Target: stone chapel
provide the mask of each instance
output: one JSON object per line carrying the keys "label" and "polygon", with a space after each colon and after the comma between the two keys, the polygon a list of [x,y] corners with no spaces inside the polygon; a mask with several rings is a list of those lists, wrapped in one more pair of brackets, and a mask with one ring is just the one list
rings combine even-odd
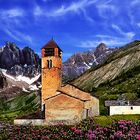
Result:
{"label": "stone chapel", "polygon": [[91,96],[90,93],[85,92],[70,84],[62,85],[61,80],[62,82],[62,51],[55,41],[52,38],[47,44],[43,46],[42,51],[42,59],[41,57],[42,65],[42,88],[41,92],[42,100],[42,108],[45,112],[45,123],[48,125],[52,125],[60,123],[67,124],[74,124],[81,121],[82,119],[86,119],[87,117],[91,117],[99,115],[99,100],[95,97]]}

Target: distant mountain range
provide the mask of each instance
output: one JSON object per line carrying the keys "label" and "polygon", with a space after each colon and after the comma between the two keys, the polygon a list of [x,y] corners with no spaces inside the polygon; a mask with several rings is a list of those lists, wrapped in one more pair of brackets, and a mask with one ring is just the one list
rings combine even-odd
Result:
{"label": "distant mountain range", "polygon": [[63,74],[63,79],[64,81],[68,81],[73,79],[77,77],[83,73],[87,70],[93,67],[94,67],[99,64],[106,59],[106,57],[114,51],[117,49],[115,48],[116,49],[111,48],[113,49],[107,47],[106,44],[102,43],[101,43],[95,48],[97,49],[85,52],[75,54],[69,58],[66,62],[63,63],[63,70],[62,68]]}
{"label": "distant mountain range", "polygon": [[[1,71],[0,76],[2,82],[1,87],[6,87],[6,85],[9,87],[15,87],[22,88],[25,92],[26,90],[24,89],[29,89],[29,85],[30,87],[32,83],[35,85],[31,87],[37,90],[36,84],[40,86],[41,78],[41,60],[37,54],[30,48],[29,47],[25,47],[21,49],[14,43],[10,42],[6,42],[6,44],[1,48],[0,49],[0,67]],[[78,53],[69,58],[67,61],[63,63],[62,74],[63,72],[63,81],[65,81],[65,82],[77,77],[88,69],[95,66],[99,64],[111,53],[116,49],[109,49],[104,43],[100,43],[95,50],[87,51],[89,52]]]}

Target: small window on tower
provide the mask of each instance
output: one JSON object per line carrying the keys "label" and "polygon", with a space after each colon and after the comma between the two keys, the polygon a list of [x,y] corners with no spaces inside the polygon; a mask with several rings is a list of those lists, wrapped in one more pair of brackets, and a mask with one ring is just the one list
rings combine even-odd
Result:
{"label": "small window on tower", "polygon": [[47,66],[48,68],[52,68],[52,60],[47,60]]}
{"label": "small window on tower", "polygon": [[48,66],[48,69],[50,64],[48,63],[50,63],[48,59],[47,61],[47,68]]}
{"label": "small window on tower", "polygon": [[52,60],[50,60],[50,68],[52,68]]}
{"label": "small window on tower", "polygon": [[54,56],[54,48],[46,48],[45,51],[45,57],[48,56]]}

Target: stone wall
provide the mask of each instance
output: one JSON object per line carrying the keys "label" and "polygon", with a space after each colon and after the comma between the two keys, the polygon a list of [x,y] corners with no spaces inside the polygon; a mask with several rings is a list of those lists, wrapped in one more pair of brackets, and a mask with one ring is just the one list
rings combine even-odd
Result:
{"label": "stone wall", "polygon": [[39,126],[45,125],[45,120],[43,119],[15,119],[14,122],[15,125],[29,125],[30,124],[36,126],[38,125]]}
{"label": "stone wall", "polygon": [[100,114],[99,111],[99,99],[95,97],[90,95],[90,93],[85,92],[73,86],[73,85],[68,84],[62,87],[61,88],[60,90],[68,94],[83,100],[87,100],[88,101],[84,102],[84,108],[87,110],[82,112],[84,112],[83,114],[83,118],[87,117],[87,111],[89,112],[88,115],[88,117],[98,116]]}
{"label": "stone wall", "polygon": [[76,123],[82,120],[82,115],[84,106],[84,102],[78,99],[76,99],[67,95],[59,94],[61,95],[57,95],[57,96],[50,99],[46,100],[45,105],[46,105],[45,110],[45,114],[46,122],[50,125],[57,123],[62,122],[65,124],[71,124]]}

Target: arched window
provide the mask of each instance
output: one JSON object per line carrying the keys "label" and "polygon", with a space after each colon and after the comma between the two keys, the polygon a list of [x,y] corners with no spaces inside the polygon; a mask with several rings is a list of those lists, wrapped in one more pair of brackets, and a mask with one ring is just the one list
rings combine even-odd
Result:
{"label": "arched window", "polygon": [[52,60],[47,60],[47,66],[48,68],[52,68]]}
{"label": "arched window", "polygon": [[49,67],[50,63],[49,65],[49,60],[47,60],[47,65],[48,69]]}
{"label": "arched window", "polygon": [[50,68],[52,68],[52,60],[50,60]]}

